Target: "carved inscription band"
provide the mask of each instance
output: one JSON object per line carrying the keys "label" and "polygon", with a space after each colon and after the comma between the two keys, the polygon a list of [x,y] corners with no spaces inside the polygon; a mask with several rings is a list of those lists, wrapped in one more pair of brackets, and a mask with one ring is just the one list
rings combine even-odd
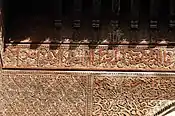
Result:
{"label": "carved inscription band", "polygon": [[134,47],[136,48],[131,48],[127,46],[115,46],[111,47],[107,46],[102,46],[90,47],[87,45],[72,46],[70,45],[62,44],[62,45],[49,47],[49,45],[42,45],[35,49],[30,48],[30,45],[18,45],[14,46],[10,45],[5,48],[5,52],[3,54],[3,68],[23,68],[54,69],[75,69],[98,70],[156,70],[171,71],[175,71],[175,48],[163,48],[165,47],[150,48],[142,46]]}

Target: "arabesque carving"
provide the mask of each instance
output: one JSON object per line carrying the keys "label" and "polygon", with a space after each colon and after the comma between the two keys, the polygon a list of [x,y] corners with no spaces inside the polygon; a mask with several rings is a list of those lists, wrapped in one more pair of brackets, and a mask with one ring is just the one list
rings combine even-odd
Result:
{"label": "arabesque carving", "polygon": [[[158,100],[173,100],[175,99],[173,91],[175,92],[175,91],[170,89],[174,85],[173,78],[163,77],[165,78],[157,77],[135,77],[129,76],[125,77],[121,76],[95,76],[94,79],[92,92],[93,90],[93,113],[92,111],[93,116],[107,115],[110,116],[153,116],[154,112],[152,108],[157,107],[155,106],[159,104]],[[170,91],[166,89],[169,87]]]}
{"label": "arabesque carving", "polygon": [[48,73],[48,74],[40,72],[41,73],[35,73],[31,72],[29,73],[25,73],[24,71],[17,73],[13,73],[13,71],[11,72],[5,73],[4,72],[2,77],[0,77],[2,82],[2,86],[0,92],[0,99],[1,97],[0,106],[2,107],[2,111],[0,111],[0,113],[4,116],[15,116],[13,115],[22,116],[35,116],[33,115],[40,116],[84,116],[86,115],[87,101],[87,83],[88,85],[87,79],[89,79],[84,76],[81,76],[81,74],[77,75],[67,74],[62,74],[60,73],[56,74]]}
{"label": "arabesque carving", "polygon": [[69,72],[61,71],[63,72],[51,71],[9,71],[3,70],[0,78],[1,82],[0,99],[0,113],[4,116],[15,116],[13,115],[22,116],[87,116],[151,116],[166,106],[174,102],[175,96],[175,75],[171,73],[142,73],[111,73],[113,72],[108,73],[100,72],[101,73],[83,72]]}

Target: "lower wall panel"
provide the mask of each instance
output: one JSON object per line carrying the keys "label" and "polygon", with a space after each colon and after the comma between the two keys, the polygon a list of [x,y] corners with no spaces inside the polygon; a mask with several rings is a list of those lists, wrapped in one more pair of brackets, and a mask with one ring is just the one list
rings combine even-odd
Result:
{"label": "lower wall panel", "polygon": [[73,72],[42,71],[11,71],[3,70],[1,74],[0,81],[0,116],[67,116],[152,116],[158,112],[164,111],[160,109],[167,109],[163,108],[175,102],[175,81],[175,74],[167,73],[136,73],[132,72],[128,73],[124,73],[116,72],[118,73],[108,72]]}

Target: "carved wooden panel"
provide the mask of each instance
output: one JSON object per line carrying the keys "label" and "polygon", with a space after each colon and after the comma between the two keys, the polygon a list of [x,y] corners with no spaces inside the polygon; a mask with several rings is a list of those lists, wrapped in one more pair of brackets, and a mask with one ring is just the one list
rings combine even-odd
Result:
{"label": "carved wooden panel", "polygon": [[165,71],[175,71],[175,48],[168,48],[160,46],[161,47],[153,47],[139,46],[135,47],[123,46],[113,46],[101,45],[97,46],[79,45],[75,46],[66,44],[61,44],[59,45],[42,45],[35,49],[30,48],[30,45],[15,45],[17,46],[10,45],[5,48],[5,52],[3,54],[3,68],[26,68],[49,69],[75,69],[98,70],[149,70],[154,71],[158,70]]}
{"label": "carved wooden panel", "polygon": [[0,79],[0,115],[5,116],[48,116],[105,116],[103,115],[112,116],[152,116],[161,110],[165,107],[172,104],[175,97],[175,75],[170,73],[129,73],[99,72],[94,73],[90,72],[72,72],[40,71],[8,71],[4,70]]}

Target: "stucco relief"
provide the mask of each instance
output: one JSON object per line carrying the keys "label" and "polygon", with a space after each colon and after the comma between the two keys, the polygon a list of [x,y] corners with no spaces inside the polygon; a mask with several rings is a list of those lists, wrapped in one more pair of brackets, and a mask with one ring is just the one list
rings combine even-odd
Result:
{"label": "stucco relief", "polygon": [[152,74],[132,73],[116,73],[112,72],[108,73],[102,72],[98,73],[86,72],[69,72],[61,71],[63,72],[51,71],[7,71],[3,70],[1,78],[1,82],[2,84],[0,92],[0,99],[1,97],[0,106],[1,106],[0,113],[4,116],[35,116],[101,116],[152,116],[168,105],[174,102],[175,98],[175,75],[167,73]]}
{"label": "stucco relief", "polygon": [[140,46],[133,48],[126,46],[114,46],[110,48],[107,46],[100,45],[95,48],[92,48],[87,45],[80,45],[75,47],[71,47],[63,44],[61,44],[55,49],[50,49],[48,45],[42,45],[36,49],[30,49],[30,45],[18,45],[14,46],[10,45],[6,48],[3,57],[3,62],[4,68],[42,68],[47,69],[45,68],[54,69],[75,69],[98,70],[165,70],[163,71],[175,70],[175,49],[173,48],[158,47],[152,48],[148,47]]}
{"label": "stucco relief", "polygon": [[3,111],[0,112],[4,116],[15,116],[13,115],[20,116],[85,116],[86,114],[87,102],[87,86],[88,82],[86,77],[81,75],[82,74],[77,75],[65,74],[57,74],[41,73],[43,72],[37,73],[31,73],[33,72],[25,73],[13,73],[13,70],[12,73],[8,72],[9,73],[3,73],[2,80],[2,87],[0,91],[0,96],[1,100],[0,103],[2,108],[3,106]]}
{"label": "stucco relief", "polygon": [[139,77],[141,76],[135,77],[129,76],[125,77],[121,76],[96,76],[94,77],[93,86],[93,116],[107,115],[110,116],[153,116],[153,113],[151,113],[153,107],[157,107],[156,106],[159,102],[155,100],[165,100],[165,99],[169,100],[173,100],[175,99],[174,94],[175,91],[170,89],[171,87],[175,87],[173,80],[175,80],[173,78],[157,77]]}

